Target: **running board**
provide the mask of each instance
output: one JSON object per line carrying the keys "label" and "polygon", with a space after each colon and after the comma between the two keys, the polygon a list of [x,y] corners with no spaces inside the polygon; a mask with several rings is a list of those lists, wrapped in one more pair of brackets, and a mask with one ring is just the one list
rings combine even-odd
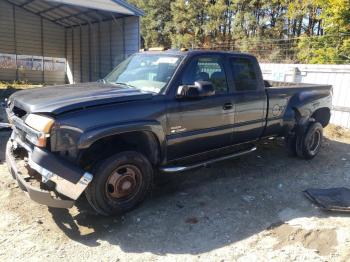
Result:
{"label": "running board", "polygon": [[234,158],[248,154],[249,154],[257,150],[257,146],[255,146],[251,148],[250,149],[237,152],[233,154],[228,155],[213,159],[188,166],[170,166],[160,167],[159,171],[166,173],[175,173],[182,172],[190,170],[201,167],[205,167],[211,164],[221,161]]}
{"label": "running board", "polygon": [[3,129],[11,129],[11,124],[7,123],[0,123],[0,130]]}

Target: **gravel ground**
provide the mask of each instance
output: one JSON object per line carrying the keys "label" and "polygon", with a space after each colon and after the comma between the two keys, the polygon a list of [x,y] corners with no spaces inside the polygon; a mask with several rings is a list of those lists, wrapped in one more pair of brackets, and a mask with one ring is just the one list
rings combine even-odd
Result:
{"label": "gravel ground", "polygon": [[108,218],[98,216],[88,206],[85,199],[81,199],[72,210],[51,209],[37,204],[29,200],[12,179],[3,162],[3,152],[6,135],[0,134],[1,149],[0,164],[0,261],[28,260],[33,261],[43,260],[98,261],[223,261],[347,261],[350,255],[350,223],[348,214],[322,212],[311,204],[303,195],[302,191],[310,187],[324,188],[350,185],[350,134],[337,129],[328,132],[320,155],[311,162],[288,157],[281,140],[273,140],[261,143],[257,152],[239,159],[222,162],[207,168],[167,177],[158,182],[151,196],[137,209],[122,217]]}

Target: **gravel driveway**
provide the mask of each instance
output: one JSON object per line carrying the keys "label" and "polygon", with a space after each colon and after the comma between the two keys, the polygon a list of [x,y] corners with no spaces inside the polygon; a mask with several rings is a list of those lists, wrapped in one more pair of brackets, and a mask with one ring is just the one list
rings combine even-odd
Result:
{"label": "gravel driveway", "polygon": [[0,261],[12,261],[16,259],[37,261],[43,259],[53,261],[63,260],[76,261],[94,260],[99,261],[205,261],[269,261],[273,259],[277,261],[345,261],[349,258],[350,224],[349,215],[337,213],[328,213],[321,211],[314,206],[303,196],[302,191],[310,187],[325,188],[329,187],[350,186],[350,136],[341,137],[335,132],[329,132],[320,155],[311,162],[288,157],[281,140],[271,140],[260,144],[258,151],[251,155],[213,165],[209,168],[196,170],[180,175],[174,175],[163,178],[159,181],[149,199],[137,209],[123,217],[107,218],[96,215],[88,206],[85,199],[81,199],[73,209],[69,210],[50,209],[30,201],[12,179],[3,162],[3,152],[6,135],[0,134],[1,153],[0,158]]}

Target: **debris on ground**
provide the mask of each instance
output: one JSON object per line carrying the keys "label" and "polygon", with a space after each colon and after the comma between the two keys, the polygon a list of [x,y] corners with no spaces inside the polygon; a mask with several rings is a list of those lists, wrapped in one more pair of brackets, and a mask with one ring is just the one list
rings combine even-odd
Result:
{"label": "debris on ground", "polygon": [[319,189],[308,189],[304,191],[305,195],[316,205],[321,208],[325,210],[331,211],[335,211],[350,212],[350,189],[342,187],[341,188]]}

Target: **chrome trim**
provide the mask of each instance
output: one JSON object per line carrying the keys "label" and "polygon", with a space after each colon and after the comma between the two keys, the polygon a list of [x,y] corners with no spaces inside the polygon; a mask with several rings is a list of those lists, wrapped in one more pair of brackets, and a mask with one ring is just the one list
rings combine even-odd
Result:
{"label": "chrome trim", "polygon": [[25,122],[21,119],[16,116],[11,116],[10,120],[12,123],[12,129],[18,132],[18,129],[24,132],[22,139],[24,139],[24,138],[31,142],[32,144],[36,145],[39,139],[40,138],[44,136],[49,138],[49,134],[46,134],[42,132],[37,131],[34,129],[25,124]]}
{"label": "chrome trim", "polygon": [[89,173],[84,173],[80,180],[75,184],[61,177],[42,167],[34,162],[31,157],[33,150],[31,147],[22,141],[21,141],[16,132],[13,132],[11,138],[13,147],[16,148],[19,146],[25,149],[28,153],[28,165],[42,176],[42,182],[46,184],[49,180],[56,184],[56,191],[61,194],[66,196],[74,200],[77,200],[81,194],[82,194],[93,179],[93,175]]}
{"label": "chrome trim", "polygon": [[17,137],[14,135],[13,134],[11,138],[13,141],[13,145],[16,149],[18,146],[19,145],[27,151],[29,155],[32,153],[33,149],[27,144],[22,141]]}
{"label": "chrome trim", "polygon": [[55,174],[33,162],[31,158],[29,156],[29,160],[28,162],[29,166],[40,174],[42,175],[43,183],[47,183],[49,181],[53,181],[56,185],[56,191],[76,201],[79,197],[85,190],[92,180],[93,179],[93,175],[91,174],[86,172],[76,184],[66,180]]}
{"label": "chrome trim", "polygon": [[29,198],[38,203],[44,205],[51,207],[58,208],[71,208],[74,204],[74,200],[65,200],[58,198],[52,196],[49,190],[43,190],[39,187],[32,186],[31,184],[27,182],[20,172],[18,171],[11,147],[11,142],[8,142],[6,146],[6,161],[8,165],[10,173],[11,173],[14,179],[16,179],[19,186],[29,197]]}
{"label": "chrome trim", "polygon": [[217,163],[215,162],[223,161],[229,159],[230,159],[244,155],[251,153],[257,150],[257,147],[255,146],[247,150],[245,150],[232,154],[217,158],[202,162],[193,165],[187,166],[174,166],[164,167],[160,167],[159,171],[166,173],[175,173],[182,172],[190,170],[201,167],[204,167],[210,164]]}
{"label": "chrome trim", "polygon": [[85,190],[92,180],[93,179],[93,175],[87,172],[81,177],[81,178],[76,185],[56,175],[50,179],[51,181],[55,182],[56,186],[56,191],[76,201]]}

